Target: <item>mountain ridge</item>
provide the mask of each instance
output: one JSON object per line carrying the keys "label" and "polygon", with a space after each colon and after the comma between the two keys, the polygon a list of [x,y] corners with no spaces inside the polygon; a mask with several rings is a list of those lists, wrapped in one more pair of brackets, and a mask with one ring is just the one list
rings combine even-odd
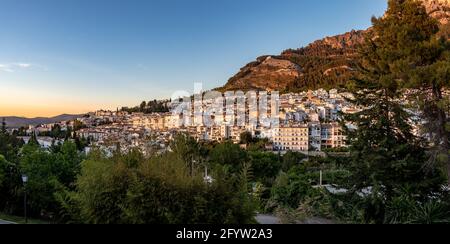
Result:
{"label": "mountain ridge", "polygon": [[[285,91],[283,90],[313,89],[329,85],[334,86],[341,84],[351,76],[352,57],[356,54],[357,46],[362,43],[364,36],[367,30],[353,30],[344,34],[335,36],[330,36],[320,40],[315,41],[304,47],[296,49],[288,49],[284,51],[279,55],[267,55],[259,57],[256,61],[250,63],[243,67],[236,75],[229,79],[226,85],[218,90],[249,90],[253,89],[260,90],[271,90]],[[285,76],[280,75],[280,70],[288,70],[282,74]],[[277,60],[268,64],[267,60]]]}
{"label": "mountain ridge", "polygon": [[0,116],[0,123],[4,118],[8,128],[12,128],[25,127],[31,125],[35,126],[41,124],[49,124],[58,122],[63,121],[72,120],[80,117],[84,115],[80,115],[66,114],[62,114],[57,116],[51,117],[41,117],[29,118],[17,116]]}
{"label": "mountain ridge", "polygon": [[[228,80],[225,85],[217,90],[221,91],[236,90],[266,90],[271,91],[276,90],[281,92],[298,91],[321,88],[338,88],[344,85],[353,75],[353,66],[356,62],[353,58],[356,54],[357,49],[364,41],[364,36],[371,28],[364,30],[355,30],[339,35],[326,37],[322,39],[315,41],[304,47],[296,49],[288,49],[284,51],[279,55],[267,55],[259,57],[256,61],[252,62],[241,68],[239,72]],[[450,39],[450,0],[421,0],[428,13],[440,23],[441,29],[441,35]],[[268,64],[268,59],[273,61]]]}

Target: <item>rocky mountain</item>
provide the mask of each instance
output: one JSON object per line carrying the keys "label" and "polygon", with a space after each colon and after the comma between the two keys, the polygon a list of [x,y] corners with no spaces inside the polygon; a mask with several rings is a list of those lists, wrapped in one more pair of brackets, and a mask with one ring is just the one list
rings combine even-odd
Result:
{"label": "rocky mountain", "polygon": [[225,89],[228,90],[237,90],[243,88],[261,90],[261,89],[274,90],[282,89],[297,79],[302,73],[301,69],[299,65],[282,56],[263,56],[258,58],[255,62],[250,63],[241,69],[239,73],[230,79]]}
{"label": "rocky mountain", "polygon": [[[363,43],[364,39],[364,34],[370,30],[358,31],[353,31],[340,35],[325,38],[314,42],[305,47],[297,49],[289,49],[276,56],[263,56],[245,66],[234,76],[230,79],[224,87],[217,89],[222,91],[227,90],[262,90],[295,91],[311,89],[339,87],[345,84],[352,75],[353,69],[355,63],[354,58],[356,53],[357,47]],[[441,23],[441,34],[450,38],[450,0],[422,0],[424,5],[429,13]]]}
{"label": "rocky mountain", "polygon": [[18,128],[23,126],[26,127],[30,125],[48,124],[64,121],[72,120],[80,117],[83,115],[74,115],[64,114],[57,116],[48,118],[46,117],[29,118],[21,117],[16,117],[12,116],[8,117],[0,117],[0,123],[4,118],[8,128]]}
{"label": "rocky mountain", "polygon": [[282,91],[291,90],[312,89],[320,87],[332,87],[343,83],[350,78],[353,64],[352,58],[355,54],[357,46],[361,44],[364,38],[364,31],[352,31],[341,35],[335,36],[316,41],[303,48],[297,49],[289,49],[277,56],[263,56],[242,68],[239,73],[232,77],[224,87],[218,90],[273,90]]}
{"label": "rocky mountain", "polygon": [[284,90],[295,91],[309,89],[326,88],[337,87],[345,83],[351,77],[355,63],[354,61],[358,46],[362,44],[364,40],[364,35],[367,31],[356,31],[354,30],[339,36],[327,37],[321,40],[316,41],[306,47],[298,49],[292,49],[284,51],[281,56],[293,62],[301,67],[302,72],[296,80],[288,85]]}
{"label": "rocky mountain", "polygon": [[424,3],[424,5],[429,13],[433,17],[439,21],[441,25],[441,35],[450,39],[450,0],[422,0]]}
{"label": "rocky mountain", "polygon": [[446,25],[450,23],[450,0],[422,0],[424,5],[431,16],[439,21],[442,25]]}

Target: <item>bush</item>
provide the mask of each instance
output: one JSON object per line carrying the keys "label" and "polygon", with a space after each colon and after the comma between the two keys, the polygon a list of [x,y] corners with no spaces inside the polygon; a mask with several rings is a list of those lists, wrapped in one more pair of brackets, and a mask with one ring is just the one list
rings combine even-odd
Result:
{"label": "bush", "polygon": [[395,198],[387,204],[386,218],[385,222],[391,224],[431,224],[450,223],[450,210],[448,202],[447,202],[440,198],[431,199],[424,202],[421,202],[411,196],[412,195],[402,194]]}
{"label": "bush", "polygon": [[282,163],[282,170],[285,172],[287,172],[296,166],[299,166],[302,161],[306,158],[306,155],[305,155],[301,153],[289,151],[283,156]]}
{"label": "bush", "polygon": [[78,178],[76,191],[72,192],[61,198],[65,206],[80,210],[76,212],[66,212],[73,215],[71,219],[78,220],[83,223],[112,224],[128,223],[133,224],[241,224],[254,223],[255,208],[256,206],[247,189],[247,181],[243,181],[240,175],[231,176],[227,174],[223,167],[216,167],[211,174],[213,181],[209,183],[205,182],[201,173],[192,170],[181,157],[175,153],[169,153],[149,158],[143,158],[135,152],[131,152],[125,155],[117,155],[111,158],[107,157],[99,151],[94,151],[82,165],[82,175]]}
{"label": "bush", "polygon": [[228,169],[231,174],[237,174],[241,169],[243,164],[247,161],[248,157],[247,152],[240,148],[240,146],[229,142],[224,143],[220,144],[215,147],[210,151],[209,156],[211,163],[216,166],[224,166]]}
{"label": "bush", "polygon": [[[22,152],[20,166],[20,171],[28,176],[29,180],[26,185],[28,196],[29,216],[38,217],[58,221],[59,217],[60,203],[55,195],[66,189],[73,189],[76,176],[80,171],[80,165],[82,158],[81,154],[77,150],[76,146],[73,142],[66,141],[54,151],[48,151],[41,148],[37,145],[27,145],[23,147]],[[20,193],[17,197],[23,197]]]}
{"label": "bush", "polygon": [[271,200],[281,207],[297,208],[305,197],[309,196],[314,190],[309,182],[305,179],[299,176],[295,175],[289,175],[285,173],[281,173],[277,178],[273,187],[272,188],[272,195]]}
{"label": "bush", "polygon": [[281,169],[281,164],[280,160],[278,156],[270,152],[264,153],[266,152],[249,152],[250,163],[253,171],[254,180],[260,182],[261,182],[267,186],[271,186]]}

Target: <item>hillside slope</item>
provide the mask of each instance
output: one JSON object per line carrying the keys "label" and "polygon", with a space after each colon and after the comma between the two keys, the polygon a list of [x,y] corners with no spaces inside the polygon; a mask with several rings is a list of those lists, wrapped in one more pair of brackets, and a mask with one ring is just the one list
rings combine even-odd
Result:
{"label": "hillside slope", "polygon": [[[337,88],[344,85],[352,75],[355,59],[356,49],[364,42],[364,34],[370,30],[357,31],[353,31],[340,35],[325,38],[314,42],[305,47],[297,49],[289,49],[276,56],[263,56],[245,66],[234,76],[230,79],[224,87],[217,89],[222,91],[229,90],[277,90],[282,92],[289,91],[297,91],[321,88]],[[437,19],[441,25],[441,34],[450,39],[450,0],[422,0],[424,5],[431,16]]]}
{"label": "hillside slope", "polygon": [[253,89],[262,90],[274,90],[283,91],[288,90],[311,89],[322,87],[333,87],[338,86],[346,81],[351,75],[353,60],[357,46],[361,44],[363,39],[364,31],[352,31],[345,34],[326,38],[315,42],[303,48],[286,50],[277,56],[263,56],[242,68],[239,73],[232,77],[228,82],[221,90],[249,90]]}

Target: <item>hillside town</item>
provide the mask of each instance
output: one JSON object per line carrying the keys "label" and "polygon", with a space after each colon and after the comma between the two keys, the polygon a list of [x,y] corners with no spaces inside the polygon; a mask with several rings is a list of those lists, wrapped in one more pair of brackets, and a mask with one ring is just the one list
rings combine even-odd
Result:
{"label": "hillside town", "polygon": [[[225,113],[226,105],[223,109],[224,113],[219,116],[217,112],[209,113],[201,110],[200,117],[198,111],[192,112],[186,117],[186,111],[176,110],[180,105],[179,101],[170,103],[171,112],[163,113],[130,113],[123,111],[106,111],[102,110],[89,113],[73,121],[62,121],[56,124],[47,124],[29,127],[26,131],[27,135],[35,134],[39,136],[50,132],[57,125],[64,131],[69,130],[78,137],[86,139],[90,142],[90,146],[96,146],[111,150],[120,146],[121,150],[126,151],[132,148],[139,148],[145,153],[155,150],[167,150],[171,140],[177,133],[186,133],[199,141],[208,141],[221,142],[229,140],[236,144],[241,143],[241,135],[246,132],[259,139],[267,139],[266,149],[274,151],[320,152],[329,149],[346,148],[346,137],[339,121],[341,113],[351,113],[358,110],[346,101],[345,97],[351,95],[333,90],[328,91],[321,89],[320,90],[298,93],[281,94],[277,100],[278,114],[274,116],[271,103],[262,109],[252,109],[247,105],[240,124],[223,123],[227,121],[240,119],[237,112],[230,116]],[[47,137],[37,137],[47,147],[51,145],[51,139]],[[267,113],[265,117],[270,117],[271,123],[263,123],[262,112],[264,108]],[[213,100],[204,99],[203,104],[212,104]],[[263,99],[261,95],[257,93],[256,98],[260,103]],[[84,125],[74,130],[75,122]],[[204,123],[208,116],[211,120],[209,124]]]}
{"label": "hillside town", "polygon": [[[74,1],[64,3],[42,0],[38,4],[7,0],[0,9],[0,15],[6,22],[1,41],[4,56],[0,64],[0,224],[155,224],[176,227],[144,234],[155,238],[198,241],[221,240],[274,240],[281,236],[298,238],[300,232],[288,230],[286,234],[267,225],[282,224],[450,224],[450,0],[328,1],[268,1],[263,3],[250,1],[119,1]],[[190,225],[207,225],[205,230]],[[221,230],[222,225],[237,226]]]}

